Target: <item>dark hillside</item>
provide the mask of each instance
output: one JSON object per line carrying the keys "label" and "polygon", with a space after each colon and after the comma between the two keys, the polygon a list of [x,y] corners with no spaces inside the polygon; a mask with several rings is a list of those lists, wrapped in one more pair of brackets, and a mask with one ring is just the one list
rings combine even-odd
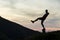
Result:
{"label": "dark hillside", "polygon": [[[14,40],[23,39],[26,37],[30,36],[34,34],[38,34],[39,32],[31,30],[32,29],[25,28],[25,27],[21,25],[10,21],[4,18],[0,17],[0,32],[4,34],[10,39]],[[0,33],[0,35],[1,35],[1,34]]]}
{"label": "dark hillside", "polygon": [[8,20],[4,18],[0,17],[0,40],[60,40],[60,31],[55,31],[51,32],[43,33],[29,29],[25,27],[20,24],[18,24],[14,22]]}
{"label": "dark hillside", "polygon": [[53,32],[41,33],[37,35],[34,35],[30,37],[27,37],[26,40],[60,40],[60,31],[51,31]]}

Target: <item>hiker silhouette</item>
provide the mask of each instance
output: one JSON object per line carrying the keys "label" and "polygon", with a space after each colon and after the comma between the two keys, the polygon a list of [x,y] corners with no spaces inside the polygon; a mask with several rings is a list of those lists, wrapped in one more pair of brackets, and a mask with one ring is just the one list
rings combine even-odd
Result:
{"label": "hiker silhouette", "polygon": [[44,17],[40,17],[33,21],[31,20],[32,23],[37,22],[35,21],[41,20],[41,24],[43,28],[44,29],[45,29],[44,24],[43,24],[45,20],[49,14],[48,10],[46,8],[45,13],[43,16]]}

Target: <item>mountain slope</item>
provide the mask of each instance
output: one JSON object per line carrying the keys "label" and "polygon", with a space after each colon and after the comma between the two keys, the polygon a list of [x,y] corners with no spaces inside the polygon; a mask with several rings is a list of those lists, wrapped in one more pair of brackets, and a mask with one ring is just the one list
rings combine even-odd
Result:
{"label": "mountain slope", "polygon": [[2,17],[0,17],[0,32],[1,32],[6,35],[9,39],[14,40],[16,40],[21,39],[21,40],[25,38],[26,37],[30,36],[34,34],[39,34],[39,32],[31,30],[31,29],[26,28],[23,26],[14,22],[12,22]]}

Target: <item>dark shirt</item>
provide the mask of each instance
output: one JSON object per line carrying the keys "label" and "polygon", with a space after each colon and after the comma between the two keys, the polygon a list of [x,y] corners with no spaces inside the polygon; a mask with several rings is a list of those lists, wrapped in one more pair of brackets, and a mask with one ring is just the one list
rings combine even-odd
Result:
{"label": "dark shirt", "polygon": [[46,14],[45,13],[42,18],[44,21],[49,14],[47,11]]}

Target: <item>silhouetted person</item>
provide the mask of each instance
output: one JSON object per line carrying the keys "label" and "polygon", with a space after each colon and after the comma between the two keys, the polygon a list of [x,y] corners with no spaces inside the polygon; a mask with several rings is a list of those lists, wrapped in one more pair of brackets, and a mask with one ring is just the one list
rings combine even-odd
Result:
{"label": "silhouetted person", "polygon": [[33,21],[31,20],[32,23],[37,22],[35,21],[41,20],[41,24],[44,30],[45,28],[43,23],[49,14],[48,10],[46,8],[45,13],[43,16],[44,17],[40,17]]}

